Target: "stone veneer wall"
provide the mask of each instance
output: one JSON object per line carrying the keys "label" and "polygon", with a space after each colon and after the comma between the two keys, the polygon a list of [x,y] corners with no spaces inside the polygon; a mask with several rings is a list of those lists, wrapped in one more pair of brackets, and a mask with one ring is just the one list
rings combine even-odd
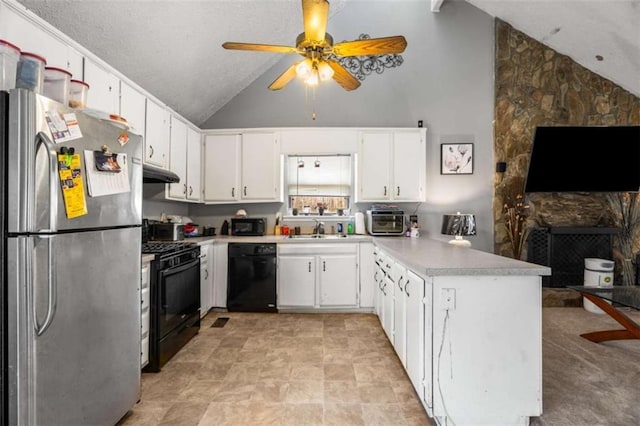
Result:
{"label": "stone veneer wall", "polygon": [[[640,125],[640,99],[608,80],[579,65],[571,59],[518,31],[503,21],[496,20],[495,33],[495,101],[494,150],[496,162],[507,162],[506,173],[495,173],[494,190],[495,253],[511,257],[511,251],[503,219],[503,191],[510,186],[521,184],[526,175],[535,127],[541,125]],[[586,226],[609,225],[611,220],[602,195],[583,193],[540,193],[527,195],[530,207],[528,226]],[[526,259],[526,249],[522,257]]]}

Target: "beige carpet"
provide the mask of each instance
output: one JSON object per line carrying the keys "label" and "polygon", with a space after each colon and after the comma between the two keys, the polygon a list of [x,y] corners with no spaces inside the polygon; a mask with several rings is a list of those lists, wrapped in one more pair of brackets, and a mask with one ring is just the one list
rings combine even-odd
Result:
{"label": "beige carpet", "polygon": [[[640,340],[608,342],[597,344],[580,337],[580,333],[623,328],[607,315],[592,314],[581,308],[543,308],[543,416],[531,420],[532,425],[566,426],[573,425],[601,425],[605,426],[622,425],[640,425]],[[640,323],[640,313],[636,311],[630,312],[624,311],[628,316]]]}

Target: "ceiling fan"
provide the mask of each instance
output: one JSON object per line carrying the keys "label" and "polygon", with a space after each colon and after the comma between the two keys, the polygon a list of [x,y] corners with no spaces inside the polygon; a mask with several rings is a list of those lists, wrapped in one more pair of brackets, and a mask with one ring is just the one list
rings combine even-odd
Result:
{"label": "ceiling fan", "polygon": [[297,37],[295,46],[290,46],[234,42],[225,42],[222,46],[226,49],[260,51],[276,53],[297,53],[305,58],[293,64],[270,84],[269,89],[274,90],[279,90],[285,87],[291,80],[297,76],[301,77],[307,85],[317,85],[319,81],[325,81],[332,78],[347,91],[354,90],[360,86],[360,82],[344,68],[341,64],[331,57],[366,56],[401,53],[405,50],[407,44],[404,36],[395,36],[343,42],[334,45],[332,36],[326,32],[326,27],[328,18],[329,4],[328,0],[302,0],[302,5],[304,32]]}

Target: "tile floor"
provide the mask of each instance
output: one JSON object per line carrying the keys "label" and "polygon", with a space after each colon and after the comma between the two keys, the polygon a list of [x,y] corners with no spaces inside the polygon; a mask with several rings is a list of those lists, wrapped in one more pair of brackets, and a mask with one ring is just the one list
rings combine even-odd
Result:
{"label": "tile floor", "polygon": [[[211,313],[202,321],[200,333],[157,373],[142,374],[142,399],[119,425],[414,425],[432,425],[376,317],[371,314],[285,314]],[[223,328],[209,327],[218,316],[231,318]]]}

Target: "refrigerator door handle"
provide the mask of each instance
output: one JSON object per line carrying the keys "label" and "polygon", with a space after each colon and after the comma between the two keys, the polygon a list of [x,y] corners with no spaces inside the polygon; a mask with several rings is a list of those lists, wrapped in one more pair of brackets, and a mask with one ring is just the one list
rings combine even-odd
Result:
{"label": "refrigerator door handle", "polygon": [[38,324],[36,305],[35,288],[32,288],[33,300],[33,305],[34,327],[37,336],[41,336],[48,328],[51,324],[55,315],[57,307],[57,275],[53,243],[55,238],[49,236],[43,236],[37,238],[46,238],[48,241],[48,292],[47,311],[43,324]]}
{"label": "refrigerator door handle", "polygon": [[40,232],[56,232],[57,230],[58,201],[58,192],[56,188],[58,184],[57,167],[57,153],[54,144],[44,132],[38,132],[36,136],[36,153],[40,144],[44,144],[48,152],[49,162],[49,230],[40,230]]}

